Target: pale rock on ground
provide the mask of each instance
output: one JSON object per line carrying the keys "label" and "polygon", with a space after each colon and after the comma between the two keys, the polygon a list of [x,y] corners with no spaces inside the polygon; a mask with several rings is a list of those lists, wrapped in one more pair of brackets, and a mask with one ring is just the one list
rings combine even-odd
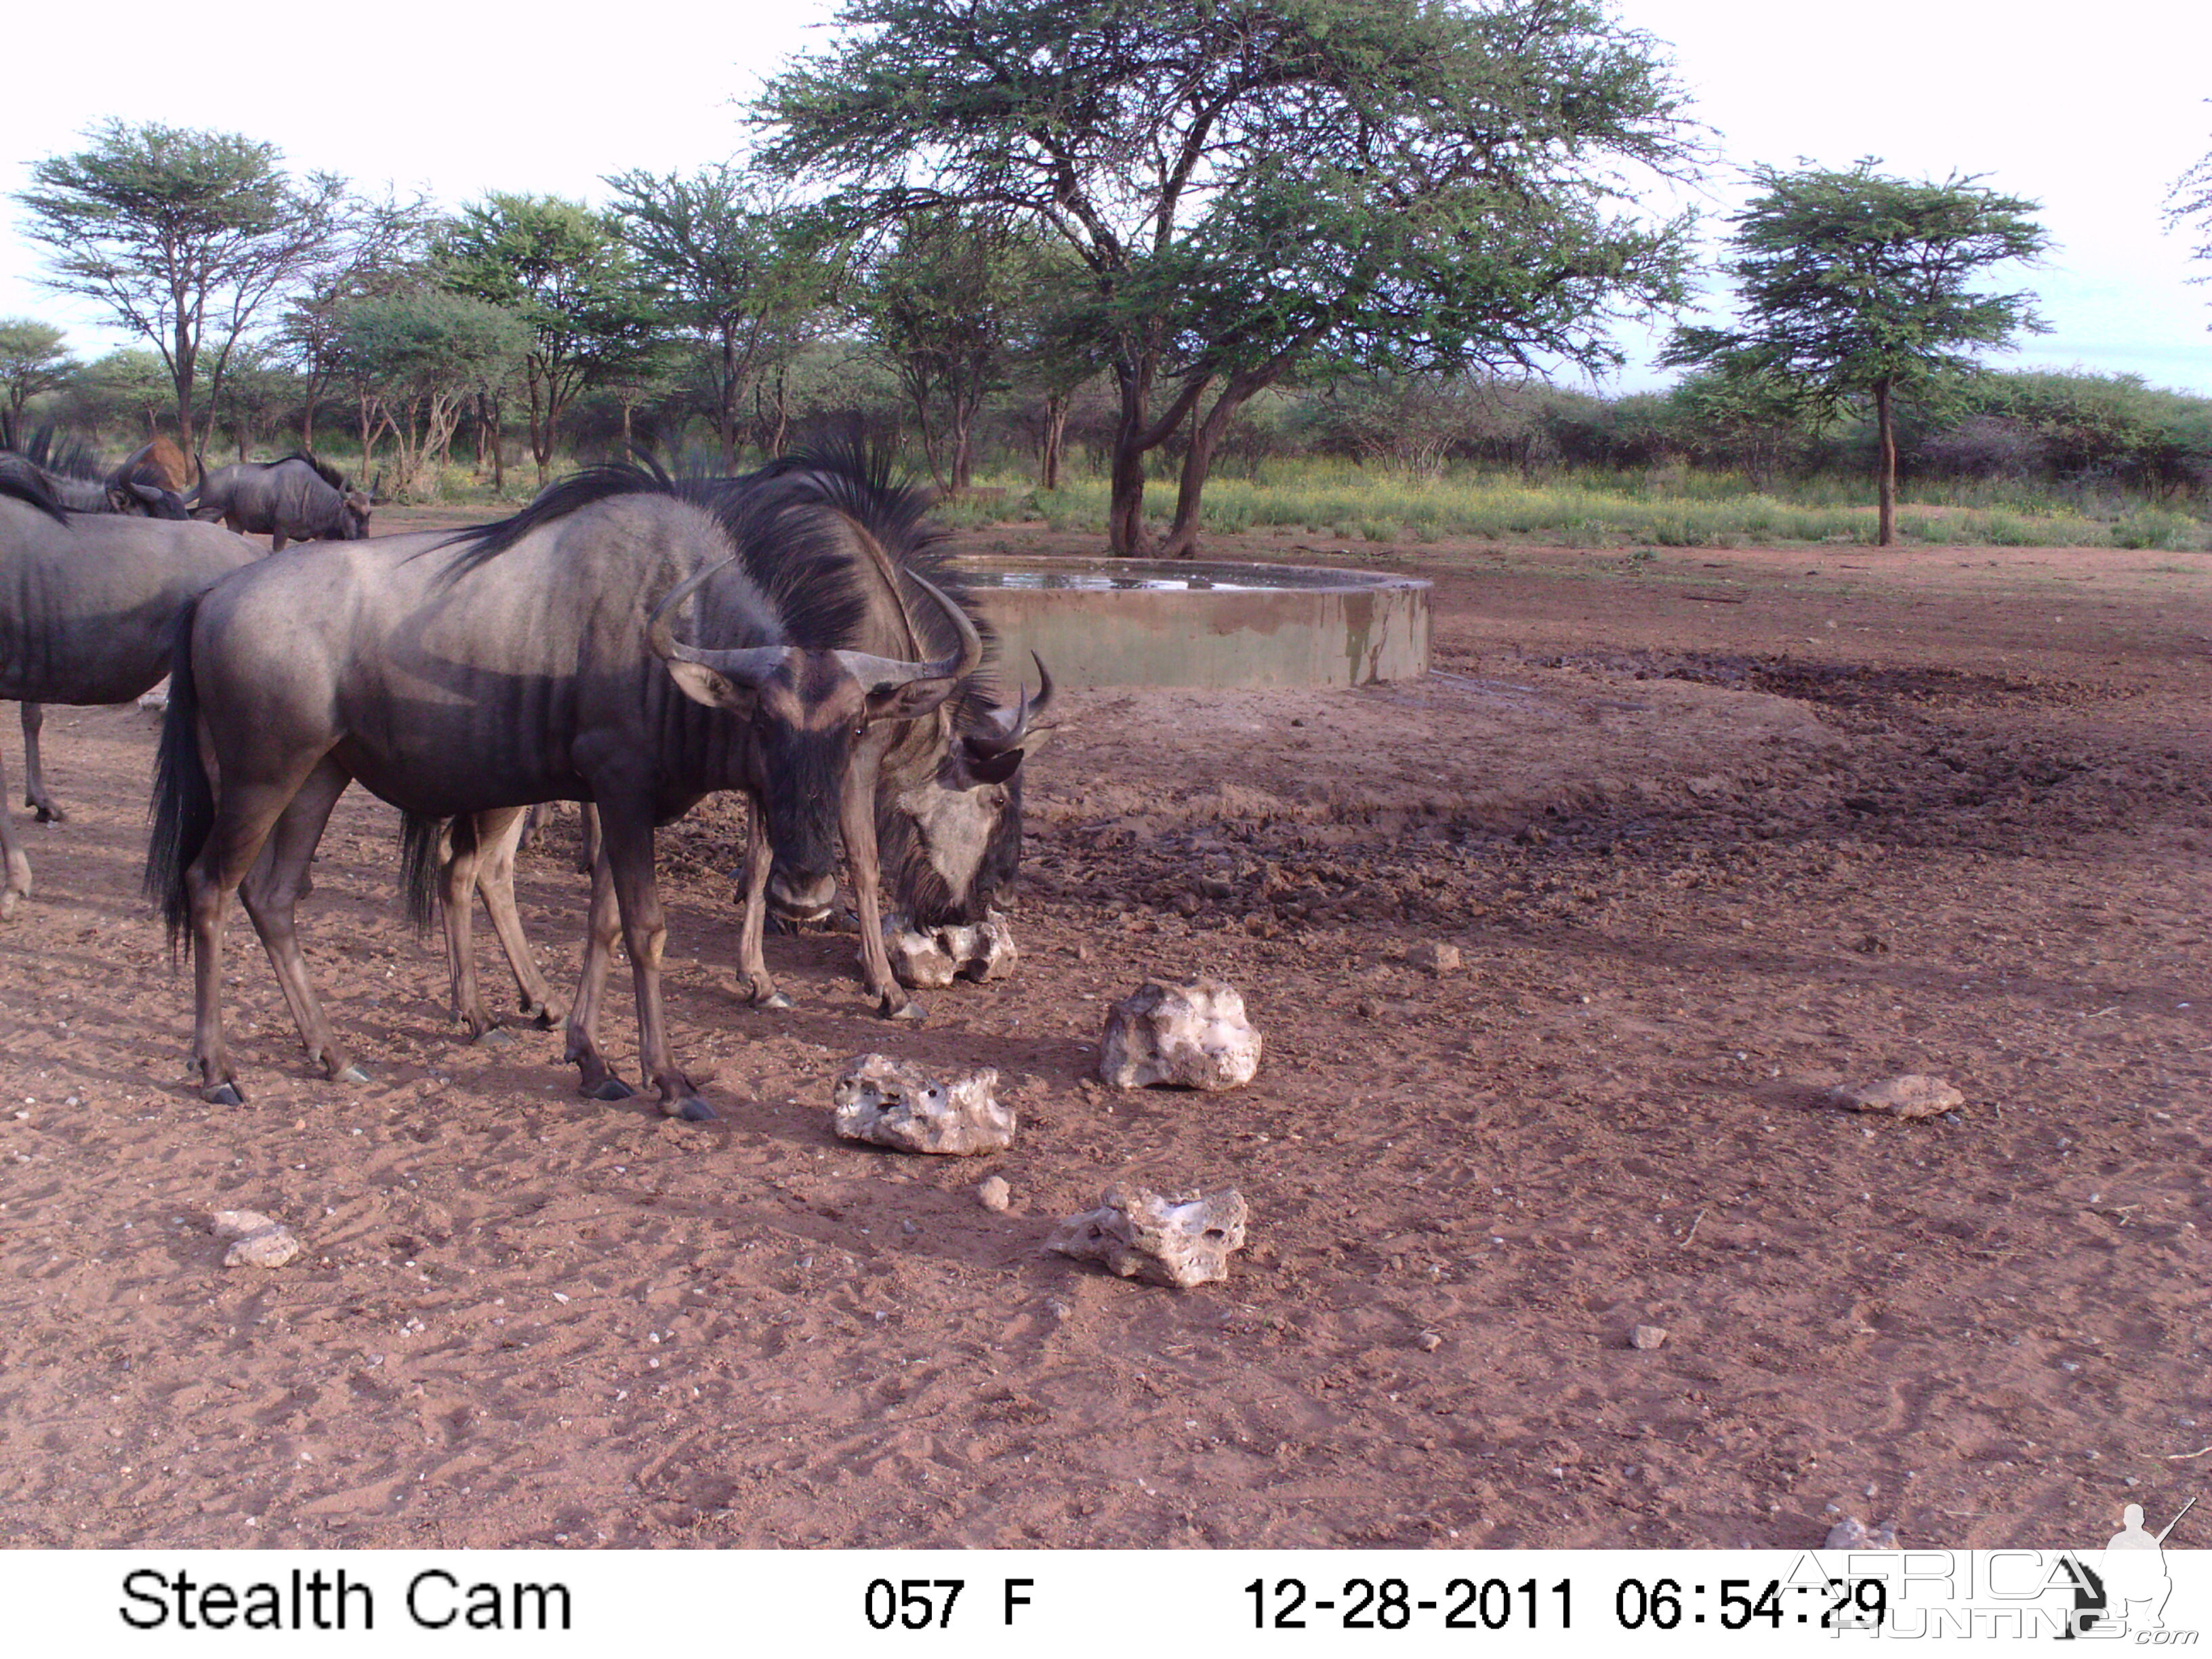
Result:
{"label": "pale rock on ground", "polygon": [[1098,1261],[1119,1276],[1140,1278],[1178,1289],[1227,1278],[1227,1257],[1244,1244],[1248,1206],[1236,1188],[1165,1197],[1147,1189],[1108,1189],[1098,1208],[1067,1217],[1048,1238],[1046,1249],[1071,1258]]}
{"label": "pale rock on ground", "polygon": [[295,1235],[286,1226],[258,1212],[245,1210],[216,1211],[211,1219],[211,1230],[217,1238],[234,1241],[223,1261],[226,1267],[251,1266],[273,1269],[285,1265],[298,1255],[301,1247]]}
{"label": "pale rock on ground", "polygon": [[1650,1324],[1637,1324],[1631,1331],[1629,1340],[1631,1347],[1641,1351],[1654,1351],[1663,1346],[1668,1340],[1668,1331],[1664,1328]]}
{"label": "pale rock on ground", "polygon": [[1012,1144],[1018,1125],[1014,1110],[994,1098],[1000,1073],[989,1067],[943,1079],[918,1065],[872,1053],[854,1059],[833,1085],[836,1132],[842,1137],[915,1152],[968,1156],[1002,1151]]}
{"label": "pale rock on ground", "polygon": [[1830,1092],[1836,1104],[1857,1111],[1884,1114],[1910,1120],[1928,1118],[1952,1109],[1964,1103],[1964,1093],[1943,1079],[1911,1073],[1880,1083],[1855,1088],[1837,1088]]}
{"label": "pale rock on ground", "polygon": [[1438,975],[1458,971],[1462,965],[1462,954],[1457,946],[1432,941],[1421,941],[1407,952],[1406,961],[1413,967]]}
{"label": "pale rock on ground", "polygon": [[1011,1186],[1003,1177],[994,1175],[980,1182],[977,1190],[978,1201],[985,1210],[1003,1213],[1010,1208],[1012,1199]]}
{"label": "pale rock on ground", "polygon": [[894,975],[908,988],[941,988],[961,978],[979,982],[1006,978],[1012,974],[1020,957],[1006,917],[993,910],[981,924],[917,930],[909,927],[904,916],[887,916],[884,922],[884,941]]}
{"label": "pale rock on ground", "polygon": [[1893,1550],[1898,1547],[1894,1522],[1871,1528],[1856,1516],[1848,1516],[1832,1527],[1826,1538],[1824,1547],[1830,1550]]}
{"label": "pale rock on ground", "polygon": [[1243,1086],[1255,1075],[1262,1054],[1262,1038],[1249,1022],[1241,994],[1225,982],[1203,978],[1182,986],[1149,980],[1133,994],[1109,1007],[1101,1045],[1098,1075],[1117,1090],[1165,1084],[1212,1091]]}

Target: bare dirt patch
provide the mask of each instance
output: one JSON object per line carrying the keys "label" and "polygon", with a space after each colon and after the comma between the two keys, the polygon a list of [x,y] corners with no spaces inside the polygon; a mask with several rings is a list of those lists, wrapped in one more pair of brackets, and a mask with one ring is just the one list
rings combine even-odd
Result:
{"label": "bare dirt patch", "polygon": [[[137,890],[154,727],[136,710],[52,711],[48,775],[71,821],[26,830],[38,887],[0,945],[0,1530],[14,1545],[1812,1545],[1840,1510],[1895,1522],[1907,1544],[2101,1539],[2123,1501],[2170,1515],[2212,1446],[2205,1301],[2212,1066],[2212,557],[2087,550],[1585,553],[1450,545],[1341,551],[1437,580],[1438,674],[1419,684],[1301,694],[1088,693],[1035,764],[1018,976],[933,994],[919,1030],[871,1018],[837,936],[770,941],[795,1012],[753,1012],[739,998],[730,877],[740,814],[716,804],[664,836],[675,1038],[726,1118],[703,1129],[578,1098],[554,1033],[469,1048],[448,1028],[439,958],[398,913],[395,814],[358,792],[339,807],[302,915],[313,969],[374,1083],[344,1087],[310,1075],[268,969],[235,921],[232,1009],[245,1109],[205,1106],[184,1078],[190,997]],[[1150,975],[1233,981],[1269,1042],[1259,1080],[1234,1095],[1112,1094],[1085,1080],[1106,1003]],[[1253,1237],[1226,1283],[1182,1292],[1112,1279],[1041,1250],[1054,1224],[1115,1182],[1243,1190]],[[939,1162],[857,1148],[830,1133],[830,1083],[867,1049],[999,1071],[1024,1131],[1004,1156]],[[583,897],[563,829],[523,869],[524,915],[558,983],[574,970]],[[1838,1110],[1828,1090],[1911,1072],[1963,1090],[1958,1121],[1894,1121]],[[225,1269],[210,1212],[253,1208],[291,1226],[305,1249],[281,1270]],[[1256,534],[1208,551],[1310,561],[1336,547]],[[1005,530],[966,538],[978,550],[1079,542]],[[635,1033],[618,995],[607,1030],[625,1060]],[[1456,971],[1417,965],[1426,944],[1457,946]],[[1003,1213],[976,1201],[988,1174],[1012,1187]]]}

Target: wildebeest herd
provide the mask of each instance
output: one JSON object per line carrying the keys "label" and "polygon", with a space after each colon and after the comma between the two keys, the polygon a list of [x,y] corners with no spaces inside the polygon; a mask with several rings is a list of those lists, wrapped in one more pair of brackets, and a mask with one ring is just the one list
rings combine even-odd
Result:
{"label": "wildebeest herd", "polygon": [[[194,1060],[208,1101],[242,1103],[222,1029],[222,925],[235,890],[264,945],[307,1051],[331,1078],[360,1078],[323,1012],[301,957],[294,915],[330,812],[356,780],[403,812],[403,884],[420,920],[442,904],[455,1010],[475,1036],[491,1028],[471,961],[471,906],[480,893],[517,979],[524,1014],[550,1024],[550,998],[521,938],[512,888],[514,847],[530,805],[572,799],[598,817],[584,965],[565,1034],[586,1094],[611,1101],[632,1093],[599,1048],[599,1007],[618,933],[633,963],[643,1070],[665,1113],[696,1121],[714,1116],[672,1052],[659,995],[665,921],[653,872],[653,833],[714,791],[742,792],[750,809],[740,967],[756,1002],[785,1006],[763,957],[766,915],[815,922],[831,912],[841,841],[860,922],[863,979],[885,1015],[916,1012],[892,976],[881,928],[880,867],[896,909],[923,927],[981,921],[1019,856],[1021,760],[1042,739],[1051,681],[1008,706],[994,688],[989,634],[934,550],[921,493],[892,482],[886,461],[848,447],[789,459],[744,477],[674,477],[648,459],[592,467],[555,484],[512,518],[462,530],[365,539],[370,497],[309,456],[211,473],[194,493],[71,490],[92,477],[40,444],[0,457],[0,699],[75,703],[125,702],[171,676],[155,768],[146,888],[195,968]],[[7,915],[29,894],[28,866],[4,814]],[[33,748],[31,804],[58,817],[39,781]],[[270,535],[267,556],[238,531]]]}

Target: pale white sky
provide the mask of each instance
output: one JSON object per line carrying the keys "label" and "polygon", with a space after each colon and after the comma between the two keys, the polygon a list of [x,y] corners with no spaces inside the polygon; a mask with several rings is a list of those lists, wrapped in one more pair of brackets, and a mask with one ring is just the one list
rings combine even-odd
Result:
{"label": "pale white sky", "polygon": [[[670,0],[632,11],[549,1],[519,7],[401,0],[312,9],[270,0],[235,0],[179,33],[174,5],[111,0],[93,15],[48,4],[15,8],[7,29],[11,83],[0,105],[0,192],[24,189],[30,161],[71,148],[78,133],[108,116],[229,131],[276,143],[295,168],[326,167],[365,184],[420,185],[449,206],[496,188],[602,197],[599,175],[638,167],[686,169],[737,153],[747,140],[734,100],[817,32],[831,9],[811,0],[769,6]],[[2212,9],[2204,0],[2112,0],[2089,9],[1971,0],[1856,0],[1841,6],[1780,5],[1764,0],[1616,0],[1620,15],[1666,43],[1729,162],[1842,165],[1869,154],[1904,177],[1985,173],[1989,186],[2040,201],[2057,251],[2007,286],[2033,289],[2053,329],[2002,363],[2138,373],[2152,383],[2212,395],[2212,287],[2191,284],[2184,238],[2162,233],[2159,209],[2172,180],[2212,145]],[[0,199],[0,313],[40,315],[71,329],[75,349],[92,356],[118,342],[97,319],[36,287],[37,252],[15,230],[18,208]],[[1656,384],[1649,337],[1629,336],[1628,389]],[[1702,204],[1716,222],[1741,193],[1732,169],[1716,175]]]}

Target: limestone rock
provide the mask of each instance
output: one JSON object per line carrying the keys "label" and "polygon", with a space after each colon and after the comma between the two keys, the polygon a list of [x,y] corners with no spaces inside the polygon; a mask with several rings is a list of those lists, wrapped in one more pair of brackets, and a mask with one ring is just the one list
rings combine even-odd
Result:
{"label": "limestone rock", "polygon": [[213,1213],[210,1228],[217,1238],[234,1241],[222,1263],[227,1268],[248,1266],[275,1269],[286,1264],[300,1253],[301,1243],[289,1228],[258,1212],[227,1209]]}
{"label": "limestone rock", "polygon": [[1898,1547],[1894,1522],[1873,1528],[1855,1516],[1848,1516],[1831,1528],[1823,1547],[1832,1550],[1893,1550]]}
{"label": "limestone rock", "polygon": [[1888,1115],[1906,1119],[1924,1119],[1951,1109],[1964,1103],[1963,1093],[1942,1079],[1919,1074],[1905,1074],[1878,1084],[1853,1088],[1837,1088],[1830,1092],[1835,1104],[1854,1110]]}
{"label": "limestone rock", "polygon": [[1146,1189],[1115,1188],[1104,1193],[1100,1207],[1068,1217],[1050,1234],[1045,1248],[1073,1259],[1098,1261],[1119,1276],[1139,1278],[1179,1289],[1227,1278],[1227,1256],[1244,1244],[1248,1206],[1235,1188],[1164,1196]]}
{"label": "limestone rock", "polygon": [[1262,1037],[1249,1023],[1240,993],[1218,980],[1201,979],[1184,986],[1149,980],[1132,995],[1109,1007],[1101,1045],[1099,1077],[1117,1090],[1164,1084],[1209,1091],[1227,1090],[1249,1083],[1258,1070],[1262,1051]]}
{"label": "limestone rock", "polygon": [[1017,1127],[1015,1112],[994,1097],[1000,1073],[994,1067],[941,1078],[914,1063],[872,1053],[852,1060],[833,1086],[836,1131],[841,1137],[915,1152],[965,1156],[1002,1151],[1012,1144]]}
{"label": "limestone rock", "polygon": [[1010,1184],[1002,1177],[994,1174],[981,1182],[977,1189],[978,1202],[987,1210],[1000,1213],[1006,1212],[1011,1206],[1012,1197]]}
{"label": "limestone rock", "polygon": [[1413,967],[1438,975],[1458,971],[1462,965],[1462,954],[1457,946],[1432,941],[1422,941],[1407,951],[1406,960]]}
{"label": "limestone rock", "polygon": [[980,982],[1009,977],[1020,958],[1007,921],[1002,914],[992,910],[981,924],[915,930],[903,916],[887,916],[884,923],[884,941],[894,976],[908,988],[935,988],[951,985],[956,978]]}
{"label": "limestone rock", "polygon": [[1668,1339],[1668,1331],[1664,1328],[1650,1324],[1638,1324],[1632,1328],[1629,1336],[1630,1346],[1639,1351],[1654,1351],[1663,1346]]}

